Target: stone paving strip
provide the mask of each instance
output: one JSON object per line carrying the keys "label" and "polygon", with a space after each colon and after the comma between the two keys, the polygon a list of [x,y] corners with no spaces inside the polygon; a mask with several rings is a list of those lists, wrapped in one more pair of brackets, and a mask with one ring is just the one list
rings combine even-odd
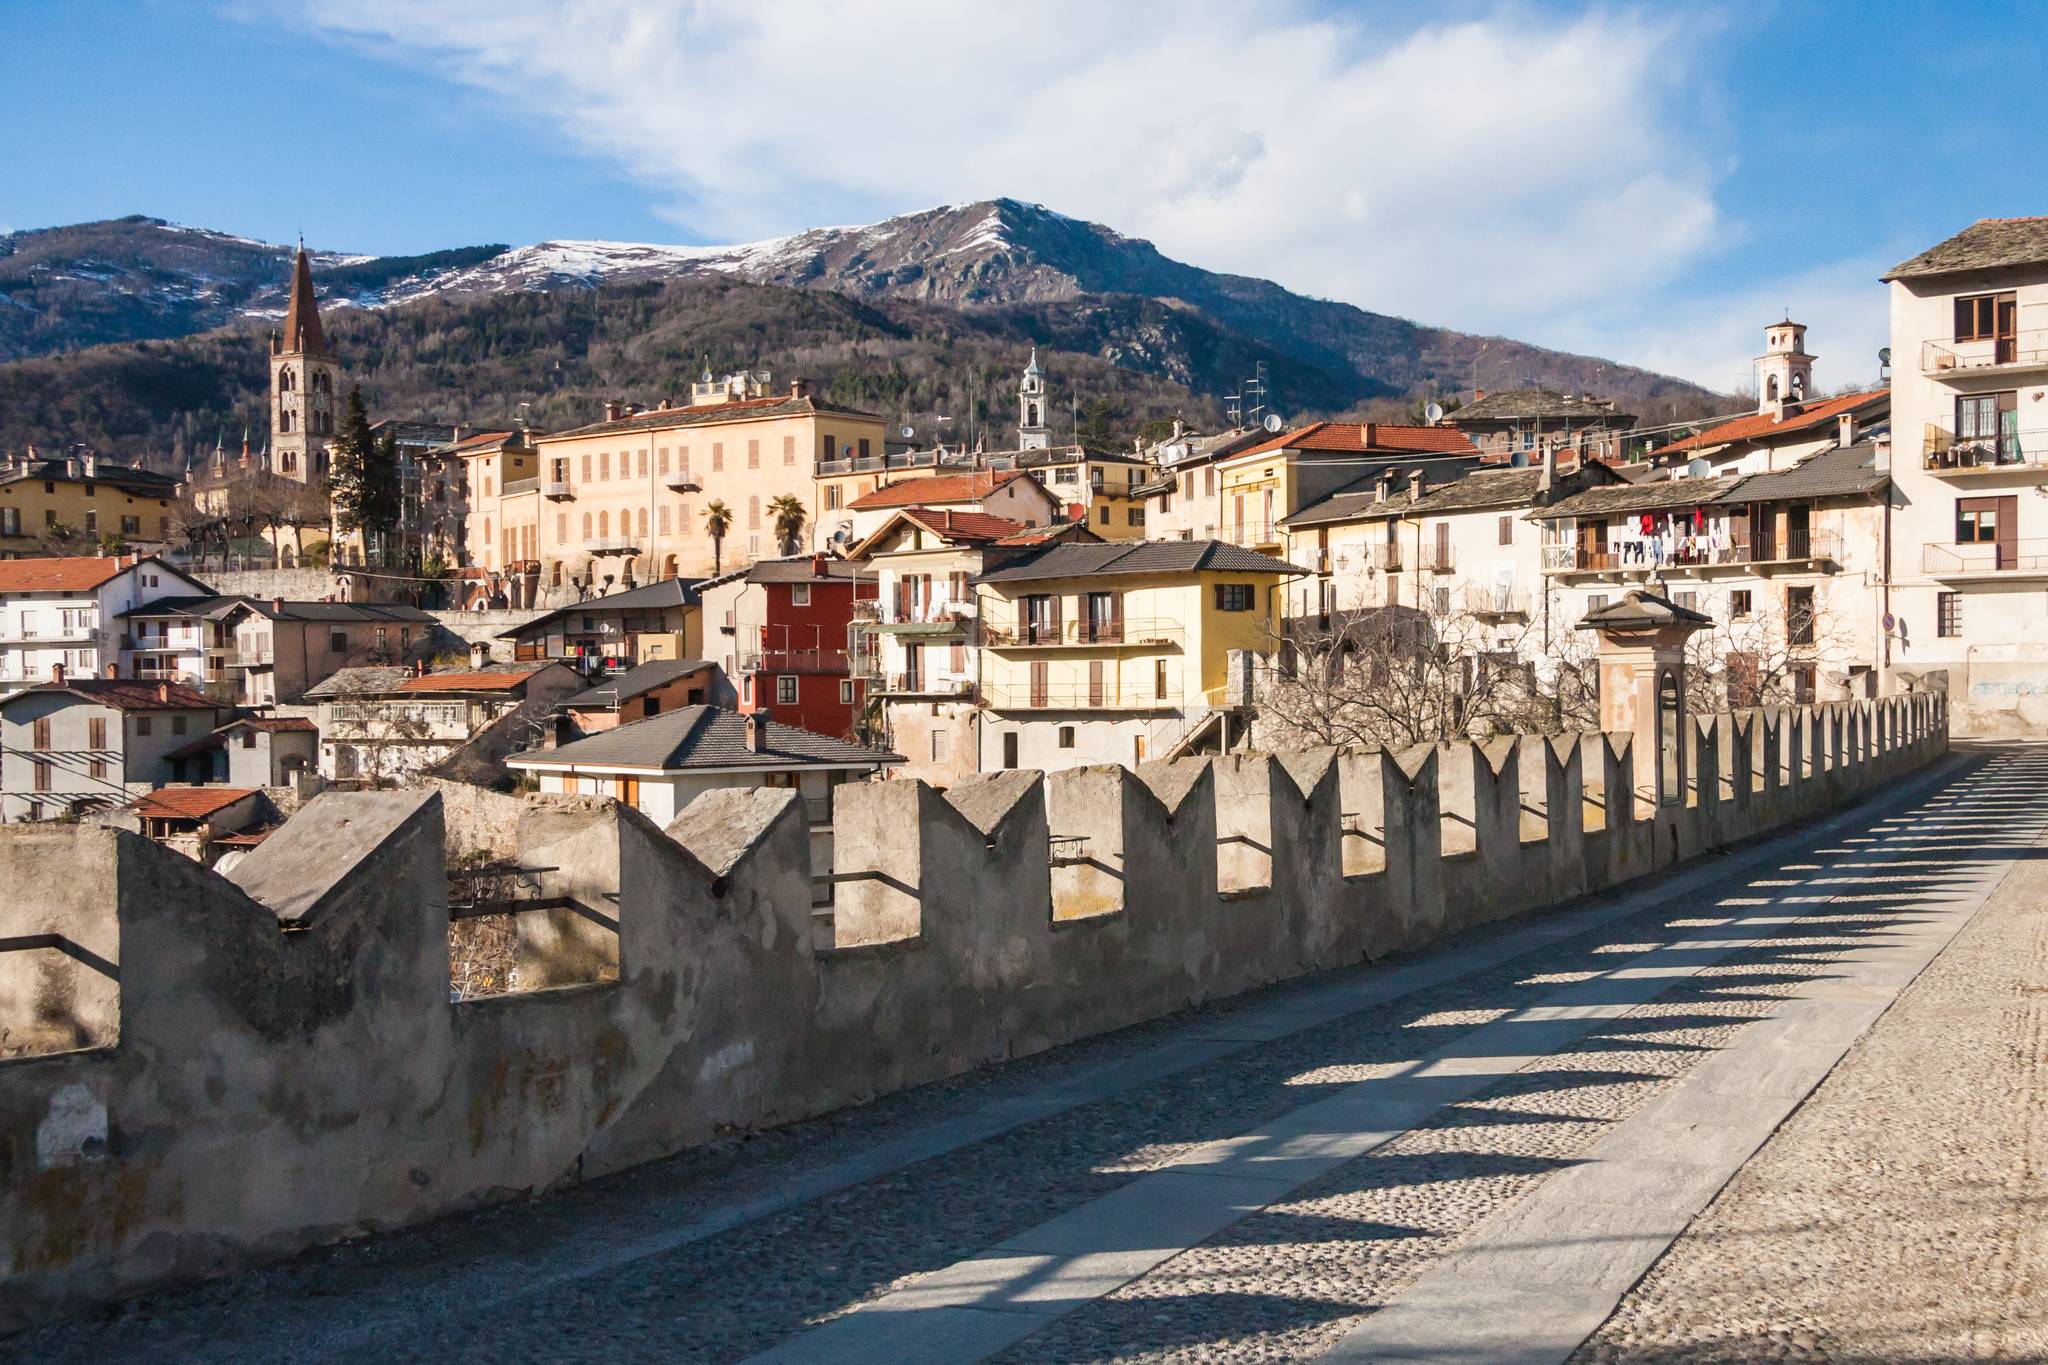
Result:
{"label": "stone paving strip", "polygon": [[[1798,921],[1780,907],[1728,916],[1462,1035],[1393,1076],[1363,1080],[1234,1138],[1202,1144],[1178,1160],[944,1269],[922,1275],[851,1312],[753,1357],[754,1361],[956,1361],[986,1358],[1129,1283],[1346,1163],[1356,1160],[1661,996],[1674,986]],[[1482,1237],[1337,1348],[1339,1359],[1495,1359],[1570,1336],[1565,1354],[1597,1326],[1628,1286],[1973,910],[1996,879],[1981,874],[1935,903],[1924,925],[1897,916],[1890,927],[1903,941],[1851,953],[1856,980],[1818,983],[1771,1022],[1746,1028],[1738,1045],[1716,1055],[1594,1149],[1592,1162],[1549,1178],[1506,1228],[1504,1246]],[[1838,868],[1848,885],[1894,867],[1888,848],[1912,849],[1912,837],[1891,834],[1886,849]],[[1566,1230],[1582,1223],[1588,1250],[1574,1257],[1557,1249],[1574,1241],[1569,1232],[1534,1233],[1562,1214]],[[1439,1334],[1450,1354],[1411,1354]],[[1840,893],[1815,892],[1822,905]]]}

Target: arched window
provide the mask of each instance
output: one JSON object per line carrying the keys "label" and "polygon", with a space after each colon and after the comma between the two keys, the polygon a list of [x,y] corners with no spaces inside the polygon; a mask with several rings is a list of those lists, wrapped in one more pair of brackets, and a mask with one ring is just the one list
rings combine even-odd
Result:
{"label": "arched window", "polygon": [[329,392],[330,384],[329,376],[323,371],[315,371],[312,376],[312,389],[319,394]]}
{"label": "arched window", "polygon": [[1037,403],[1032,403],[1027,406],[1027,418],[1026,425],[1032,427],[1039,426],[1039,407]]}
{"label": "arched window", "polygon": [[288,392],[292,391],[294,386],[294,377],[293,372],[288,366],[279,371],[279,386],[281,391]]}
{"label": "arched window", "polygon": [[649,516],[647,508],[643,507],[638,512],[638,533],[643,538],[647,538],[649,531]]}
{"label": "arched window", "polygon": [[1779,396],[1779,383],[1777,378],[1774,374],[1768,378],[1766,388],[1766,400],[1776,400]]}
{"label": "arched window", "polygon": [[759,496],[749,498],[749,514],[748,527],[751,531],[760,529],[761,523],[761,508]]}
{"label": "arched window", "polygon": [[288,410],[281,410],[279,417],[279,431],[290,433],[293,429],[293,414]]}
{"label": "arched window", "polygon": [[583,515],[583,537],[586,541],[593,538],[593,527],[592,514],[586,511]]}
{"label": "arched window", "polygon": [[598,535],[600,539],[609,537],[609,526],[608,511],[600,511],[598,515]]}

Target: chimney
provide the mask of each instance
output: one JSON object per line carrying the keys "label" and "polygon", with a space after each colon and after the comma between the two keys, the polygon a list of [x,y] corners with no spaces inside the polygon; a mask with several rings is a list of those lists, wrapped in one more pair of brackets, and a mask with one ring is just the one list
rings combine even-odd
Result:
{"label": "chimney", "polygon": [[283,611],[284,601],[281,597],[273,597],[271,604],[273,614],[278,615],[282,615]]}
{"label": "chimney", "polygon": [[1408,483],[1409,498],[1411,502],[1418,502],[1424,496],[1426,480],[1425,473],[1419,469],[1411,472]]}
{"label": "chimney", "polygon": [[826,556],[821,552],[815,552],[812,557],[812,566],[811,570],[813,578],[822,579],[826,577]]}
{"label": "chimney", "polygon": [[57,685],[63,685],[65,681],[65,669],[63,664],[59,662],[52,665],[51,682]]}
{"label": "chimney", "polygon": [[745,716],[746,730],[746,746],[749,752],[756,753],[764,752],[767,746],[767,733],[772,714],[768,707],[763,706]]}
{"label": "chimney", "polygon": [[491,663],[490,645],[488,641],[476,641],[471,644],[470,651],[470,659],[471,667],[477,669],[483,669]]}
{"label": "chimney", "polygon": [[1373,423],[1360,423],[1360,436],[1362,447],[1369,449],[1374,445]]}
{"label": "chimney", "polygon": [[790,384],[790,398],[795,399],[802,399],[807,397],[808,389],[807,380],[800,378],[792,380]]}
{"label": "chimney", "polygon": [[1873,468],[1879,472],[1888,473],[1891,469],[1892,453],[1891,439],[1889,434],[1880,434],[1873,439]]}
{"label": "chimney", "polygon": [[607,400],[605,407],[605,421],[616,421],[621,419],[623,408],[623,404],[616,400]]}
{"label": "chimney", "polygon": [[1475,387],[1474,394],[1474,403],[1484,399],[1486,392],[1483,388],[1479,388]]}
{"label": "chimney", "polygon": [[1855,443],[1857,435],[1857,422],[1854,412],[1841,413],[1838,419],[1838,445],[1846,447]]}
{"label": "chimney", "polygon": [[166,681],[160,681],[157,690],[157,695],[160,703],[166,704],[170,703],[170,684]]}
{"label": "chimney", "polygon": [[427,664],[425,659],[421,658],[415,662],[414,673],[415,677],[422,677],[426,675],[427,671]]}
{"label": "chimney", "polygon": [[119,677],[119,666],[117,662],[111,662],[104,666],[103,674],[106,679],[111,680],[117,680]]}
{"label": "chimney", "polygon": [[89,479],[97,478],[97,468],[98,458],[95,452],[88,450],[84,456],[84,474]]}

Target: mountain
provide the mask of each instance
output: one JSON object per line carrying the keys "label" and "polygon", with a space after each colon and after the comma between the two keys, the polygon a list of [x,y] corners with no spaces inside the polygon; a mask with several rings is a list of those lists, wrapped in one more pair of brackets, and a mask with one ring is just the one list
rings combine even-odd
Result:
{"label": "mountain", "polygon": [[[325,303],[379,309],[420,300],[686,279],[722,278],[1020,318],[1036,315],[1103,359],[1214,394],[1234,390],[1250,371],[1218,367],[1255,354],[1268,359],[1273,396],[1287,409],[1334,411],[1371,399],[1532,383],[1624,399],[1643,407],[1698,402],[1708,396],[1695,385],[1622,364],[1428,326],[1294,293],[1268,281],[1207,271],[1166,258],[1149,243],[1030,204],[1001,199],[907,214],[865,227],[824,228],[730,248],[557,240],[519,248],[485,245],[408,257],[316,255],[316,275]],[[281,311],[290,249],[142,217],[0,236],[0,358],[19,358],[112,341],[166,339]]]}

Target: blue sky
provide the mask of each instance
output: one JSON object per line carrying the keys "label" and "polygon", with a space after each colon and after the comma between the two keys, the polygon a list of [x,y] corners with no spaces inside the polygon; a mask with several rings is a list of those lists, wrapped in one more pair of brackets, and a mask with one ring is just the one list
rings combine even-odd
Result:
{"label": "blue sky", "polygon": [[839,0],[88,0],[0,0],[0,115],[14,131],[0,226],[16,229],[140,212],[263,238],[375,253],[574,236],[685,242],[742,240],[1006,192],[1152,239],[1172,256],[1418,319],[1593,352],[1732,387],[1780,307],[1809,322],[1824,384],[1863,380],[1884,337],[1880,270],[1978,217],[2048,212],[2048,120],[2027,105],[2048,75],[2048,10],[2030,3],[1683,6],[1241,4],[1196,0],[1168,8],[1046,0],[1029,7],[909,0],[868,7]]}

